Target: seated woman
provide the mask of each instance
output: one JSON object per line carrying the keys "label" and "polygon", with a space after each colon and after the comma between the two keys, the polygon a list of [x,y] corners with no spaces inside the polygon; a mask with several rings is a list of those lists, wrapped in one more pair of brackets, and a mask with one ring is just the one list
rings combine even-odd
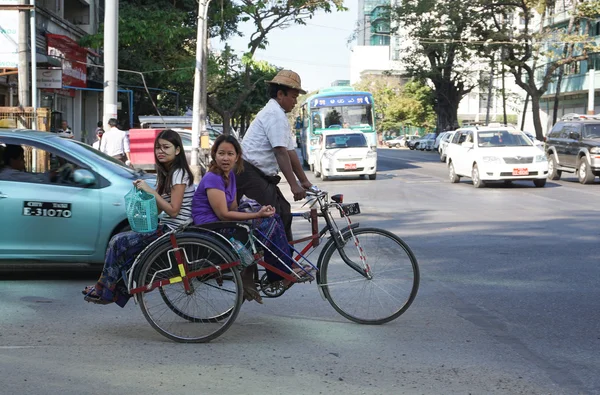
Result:
{"label": "seated woman", "polygon": [[155,240],[164,232],[175,228],[188,221],[191,216],[191,205],[194,192],[193,175],[188,165],[180,135],[176,132],[171,130],[162,130],[156,138],[154,145],[155,164],[157,175],[157,186],[155,191],[144,180],[138,179],[133,182],[135,187],[153,195],[156,199],[158,211],[167,213],[160,221],[157,230],[149,233],[124,232],[116,235],[110,240],[106,254],[104,267],[101,276],[95,285],[86,287],[83,292],[86,301],[98,304],[107,304],[115,302],[123,308],[130,297],[125,287],[119,283],[122,277],[122,273],[130,268],[138,254],[148,245]]}
{"label": "seated woman", "polygon": [[[212,162],[208,172],[204,176],[195,192],[192,204],[192,216],[196,225],[219,221],[240,221],[253,220],[253,227],[261,231],[267,237],[259,239],[272,251],[290,251],[282,221],[272,206],[262,206],[258,212],[239,212],[236,197],[237,192],[235,174],[242,170],[242,151],[239,142],[232,136],[221,135],[214,142],[211,151]],[[248,267],[241,271],[244,288],[244,296],[246,300],[254,300],[262,304],[262,300],[254,282],[254,267]],[[272,254],[265,250],[265,262],[285,272],[290,271]],[[281,277],[270,271],[266,271],[270,282],[281,281]],[[283,253],[279,258],[285,262],[287,266],[293,267],[294,261]],[[299,269],[293,269],[301,275],[305,272]]]}

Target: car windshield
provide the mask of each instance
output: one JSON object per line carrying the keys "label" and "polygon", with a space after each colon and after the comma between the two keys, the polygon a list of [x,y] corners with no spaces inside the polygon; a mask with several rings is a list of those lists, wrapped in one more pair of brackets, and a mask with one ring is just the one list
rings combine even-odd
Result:
{"label": "car windshield", "polygon": [[363,134],[338,134],[334,135],[326,136],[326,149],[341,148],[346,148],[367,147],[367,143],[366,139]]}
{"label": "car windshield", "polygon": [[479,147],[495,147],[518,146],[532,146],[533,144],[531,140],[522,132],[517,130],[501,130],[499,131],[479,131],[477,134],[478,138],[477,139]]}
{"label": "car windshield", "polygon": [[331,127],[346,127],[344,128],[367,126],[373,126],[373,121],[371,115],[371,105],[367,105],[365,106],[347,106],[325,107],[312,110],[312,119],[314,129],[325,129]]}
{"label": "car windshield", "polygon": [[121,173],[127,173],[127,175],[135,175],[140,173],[140,171],[137,171],[127,166],[122,162],[84,143],[73,140],[65,140],[65,145],[68,144],[69,145],[68,149],[72,151],[80,151],[84,152],[84,155],[89,157],[91,153],[94,159],[101,161],[109,162],[117,166],[118,171]]}
{"label": "car windshield", "polygon": [[184,147],[193,145],[191,143],[191,134],[185,133],[179,133]]}

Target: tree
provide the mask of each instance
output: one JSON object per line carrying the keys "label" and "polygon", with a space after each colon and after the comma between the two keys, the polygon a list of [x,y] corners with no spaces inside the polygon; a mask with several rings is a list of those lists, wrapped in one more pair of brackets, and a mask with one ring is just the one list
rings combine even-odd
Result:
{"label": "tree", "polygon": [[264,49],[268,44],[268,35],[274,30],[286,28],[293,24],[305,25],[307,19],[312,18],[315,13],[319,11],[331,12],[334,8],[338,11],[347,10],[343,5],[343,0],[241,0],[237,6],[240,20],[245,21],[252,21],[256,27],[256,31],[251,35],[248,45],[248,50],[242,57],[243,70],[240,74],[240,88],[234,101],[225,103],[214,96],[209,97],[209,106],[217,113],[222,114],[224,131],[228,132],[231,117],[239,112],[250,95],[254,91],[261,80],[251,76],[253,70],[260,67],[253,59],[254,55],[258,49]]}
{"label": "tree", "polygon": [[392,18],[399,26],[396,33],[404,37],[403,63],[407,74],[417,80],[430,81],[433,86],[433,92],[438,131],[458,127],[457,111],[460,100],[479,84],[479,74],[476,65],[479,61],[474,50],[464,44],[472,39],[472,27],[481,17],[477,9],[469,2],[446,0],[400,0],[392,10]]}
{"label": "tree", "polygon": [[266,81],[270,80],[277,74],[277,68],[264,61],[252,62],[249,78],[254,87],[253,91],[235,112],[231,111],[237,100],[239,92],[244,89],[242,76],[245,72],[245,66],[240,60],[227,44],[225,48],[220,54],[209,54],[208,73],[211,77],[207,82],[208,103],[210,108],[226,123],[225,119],[231,120],[231,126],[238,127],[243,135],[252,117],[263,107],[268,96]]}
{"label": "tree", "polygon": [[[503,50],[505,55],[501,61],[515,77],[515,83],[525,91],[531,100],[533,121],[537,139],[543,140],[543,130],[540,117],[540,100],[556,76],[556,72],[561,68],[587,59],[590,53],[598,50],[589,36],[591,20],[600,16],[600,2],[596,1],[583,2],[578,4],[576,0],[572,2],[572,15],[568,26],[546,27],[542,26],[538,31],[533,29],[547,13],[554,13],[554,7],[550,8],[547,0],[500,0],[498,1],[482,1],[482,20],[491,20],[492,26],[481,28],[481,37],[489,43],[488,48],[492,51]],[[514,16],[522,18],[523,28],[518,31],[512,24],[504,23]]]}
{"label": "tree", "polygon": [[[139,86],[145,85],[149,88],[159,88],[165,91],[153,90],[149,94],[143,89],[136,89],[135,94],[135,114],[156,114],[155,104],[161,112],[175,114],[175,96],[163,93],[167,91],[179,92],[181,107],[185,109],[192,105],[193,88],[189,81],[193,81],[198,4],[196,0],[121,0],[119,8],[119,69],[133,71],[137,73],[119,72],[119,85],[124,86],[130,85]],[[231,0],[212,1],[209,10],[209,36],[218,36],[225,39],[233,34],[237,34],[238,12]],[[103,25],[97,34],[84,37],[81,41],[81,45],[97,48],[101,48],[103,44]],[[139,73],[143,73],[143,80]]]}
{"label": "tree", "polygon": [[405,125],[409,124],[413,126],[431,128],[435,126],[435,114],[433,110],[433,97],[431,88],[420,82],[412,80],[402,86],[396,77],[385,76],[367,76],[355,85],[355,89],[372,93],[375,106],[375,112],[378,120],[376,132],[381,133],[392,130],[396,131]]}

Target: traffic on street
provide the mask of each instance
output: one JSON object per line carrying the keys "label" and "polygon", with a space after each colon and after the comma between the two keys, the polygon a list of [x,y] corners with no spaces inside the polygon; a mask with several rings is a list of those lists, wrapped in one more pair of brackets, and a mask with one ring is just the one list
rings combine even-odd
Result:
{"label": "traffic on street", "polygon": [[[600,296],[596,280],[600,275],[596,262],[598,232],[590,202],[600,198],[600,188],[580,184],[575,175],[546,183],[546,188],[537,188],[530,182],[497,183],[475,190],[468,179],[452,185],[448,179],[446,166],[435,152],[378,148],[378,180],[339,178],[323,181],[311,176],[311,180],[323,190],[343,194],[346,202],[360,202],[362,214],[351,218],[363,226],[383,227],[403,238],[413,250],[421,270],[421,285],[415,303],[399,318],[382,326],[364,326],[348,322],[326,304],[314,283],[294,285],[283,298],[265,299],[264,305],[245,303],[236,321],[226,334],[209,344],[174,344],[153,331],[133,302],[124,308],[88,305],[78,296],[80,289],[98,275],[99,268],[73,264],[19,266],[17,262],[3,267],[0,289],[2,371],[11,372],[3,382],[9,394],[45,382],[48,387],[69,380],[68,394],[103,385],[110,392],[141,391],[155,393],[168,384],[171,393],[203,392],[212,393],[258,392],[267,385],[269,394],[292,385],[297,393],[388,393],[395,392],[460,393],[468,392],[554,394],[595,393],[600,384],[595,370],[598,365],[596,311],[595,302]],[[294,232],[300,236],[308,231],[306,222],[294,221]],[[134,379],[122,373],[132,366],[137,367]],[[303,211],[302,202],[295,202],[292,211]],[[120,350],[115,360],[114,353],[97,350]],[[107,388],[104,374],[112,375]],[[53,364],[44,362],[52,355]]]}

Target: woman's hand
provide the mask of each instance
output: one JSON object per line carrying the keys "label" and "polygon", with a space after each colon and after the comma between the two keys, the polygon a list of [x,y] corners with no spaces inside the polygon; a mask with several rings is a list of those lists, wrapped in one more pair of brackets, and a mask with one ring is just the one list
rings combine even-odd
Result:
{"label": "woman's hand", "polygon": [[133,184],[136,188],[144,191],[150,194],[153,194],[154,191],[144,180],[138,179],[134,181]]}
{"label": "woman's hand", "polygon": [[267,206],[262,206],[258,213],[259,218],[266,217],[272,217],[275,213],[275,208],[269,205],[265,205]]}

